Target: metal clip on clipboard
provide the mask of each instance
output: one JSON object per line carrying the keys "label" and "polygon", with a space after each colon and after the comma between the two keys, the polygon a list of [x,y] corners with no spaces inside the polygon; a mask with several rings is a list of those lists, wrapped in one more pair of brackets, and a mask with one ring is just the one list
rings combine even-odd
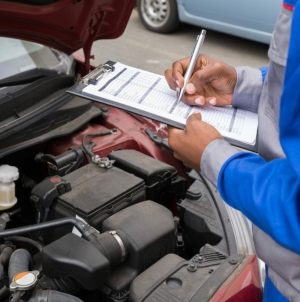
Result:
{"label": "metal clip on clipboard", "polygon": [[85,84],[86,85],[93,84],[91,85],[96,85],[99,80],[106,74],[113,71],[115,67],[108,64],[101,64],[87,75],[81,79],[81,82]]}

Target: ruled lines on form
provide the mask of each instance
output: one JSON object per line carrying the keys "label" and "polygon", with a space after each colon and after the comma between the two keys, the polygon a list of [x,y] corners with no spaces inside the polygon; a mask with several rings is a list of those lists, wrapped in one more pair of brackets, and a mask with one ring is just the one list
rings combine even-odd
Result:
{"label": "ruled lines on form", "polygon": [[245,142],[253,144],[256,138],[257,120],[257,115],[248,111],[232,108],[231,106],[223,107],[211,107],[201,108],[193,106],[189,106],[182,102],[177,102],[176,92],[170,89],[164,77],[159,75],[124,65],[120,63],[116,63],[114,72],[105,77],[96,85],[88,85],[83,91],[86,93],[112,101],[112,106],[118,102],[128,106],[129,111],[135,112],[134,109],[139,109],[139,113],[144,112],[147,117],[151,116],[160,121],[160,117],[164,120],[173,120],[184,125],[188,116],[194,112],[200,112],[202,116],[202,120],[212,125],[219,130],[221,134]]}

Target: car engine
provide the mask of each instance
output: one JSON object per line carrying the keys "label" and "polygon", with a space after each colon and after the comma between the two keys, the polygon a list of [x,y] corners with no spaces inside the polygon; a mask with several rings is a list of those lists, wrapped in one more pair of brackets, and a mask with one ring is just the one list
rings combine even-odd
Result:
{"label": "car engine", "polygon": [[[28,91],[28,86],[14,94],[7,94],[3,89],[0,98],[2,104],[9,100],[21,119],[3,113],[3,119],[16,119],[14,127],[8,127],[2,123],[0,129],[1,148],[0,153],[0,301],[83,301],[88,302],[121,301],[209,301],[218,289],[246,258],[244,254],[238,254],[231,223],[222,201],[216,189],[198,172],[186,169],[172,154],[167,142],[167,129],[165,125],[128,112],[78,97],[67,95],[64,91],[71,81],[65,76],[57,76],[52,79],[41,79],[30,85],[32,90]],[[42,99],[61,105],[48,110],[47,114],[34,115],[37,104]],[[27,112],[26,120],[22,123],[22,111]],[[30,100],[24,108],[24,94]]]}

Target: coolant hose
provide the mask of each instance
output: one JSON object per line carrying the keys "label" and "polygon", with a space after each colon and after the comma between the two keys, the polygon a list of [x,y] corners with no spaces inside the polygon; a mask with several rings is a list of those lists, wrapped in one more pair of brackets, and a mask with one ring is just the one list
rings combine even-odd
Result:
{"label": "coolant hose", "polygon": [[[13,236],[11,237],[7,237],[6,239],[13,242],[23,242],[31,245],[37,249],[38,249],[41,254],[43,249],[43,248],[41,244],[39,243],[38,242],[26,237],[17,236]],[[37,269],[41,274],[42,272],[42,264],[40,264],[40,265]]]}
{"label": "coolant hose", "polygon": [[0,246],[0,280],[1,280],[4,274],[4,268],[9,262],[9,260],[13,252],[13,251],[12,247],[8,246],[4,244],[3,244],[1,245]]}
{"label": "coolant hose", "polygon": [[29,302],[37,302],[41,301],[54,302],[59,302],[57,301],[64,302],[83,302],[82,300],[74,296],[61,292],[53,290],[46,290],[38,289],[40,290],[36,290],[33,295],[28,301]]}
{"label": "coolant hose", "polygon": [[32,258],[28,251],[24,249],[17,249],[17,250],[13,252],[10,258],[9,265],[8,269],[9,283],[11,283],[14,276],[19,273],[25,271],[29,271],[32,269],[32,265],[33,263]]}

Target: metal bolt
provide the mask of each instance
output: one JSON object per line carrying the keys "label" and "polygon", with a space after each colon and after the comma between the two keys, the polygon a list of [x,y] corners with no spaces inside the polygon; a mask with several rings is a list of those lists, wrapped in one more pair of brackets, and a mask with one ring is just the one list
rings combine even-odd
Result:
{"label": "metal bolt", "polygon": [[195,264],[191,263],[187,266],[187,270],[191,272],[193,272],[197,271],[197,266]]}

